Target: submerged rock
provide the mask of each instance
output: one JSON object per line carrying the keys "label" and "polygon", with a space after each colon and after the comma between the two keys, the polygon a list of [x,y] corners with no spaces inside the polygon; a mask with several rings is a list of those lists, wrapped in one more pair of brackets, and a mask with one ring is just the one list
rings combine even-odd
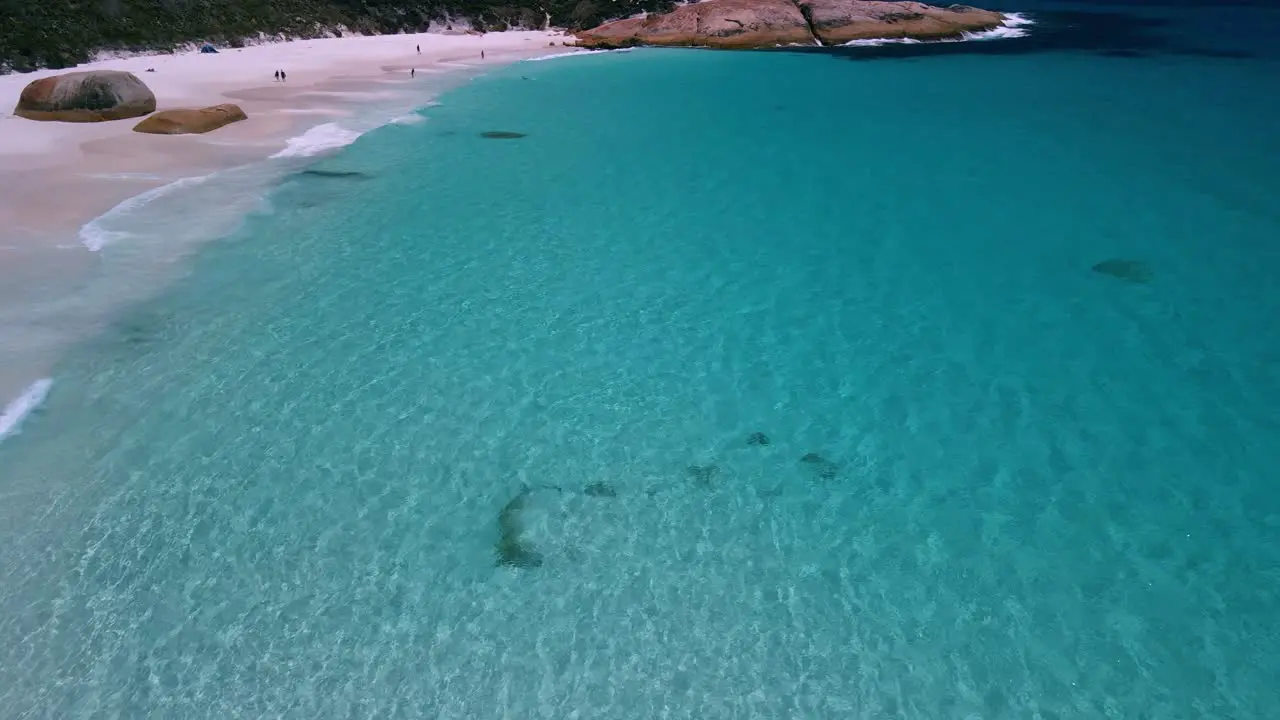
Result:
{"label": "submerged rock", "polygon": [[824,480],[830,480],[835,478],[839,472],[839,465],[816,453],[808,453],[801,458],[801,462],[810,466],[818,477]]}
{"label": "submerged rock", "polygon": [[709,485],[719,472],[719,467],[713,464],[704,466],[696,465],[689,466],[687,469],[688,474],[698,483],[704,485]]}
{"label": "submerged rock", "polygon": [[495,547],[498,565],[523,569],[528,569],[541,567],[544,561],[542,555],[532,548],[530,544],[519,539],[502,537]]}
{"label": "submerged rock", "polygon": [[140,345],[147,344],[155,340],[157,336],[156,330],[144,323],[138,322],[126,322],[119,325],[120,333],[120,338],[123,343],[127,345]]}
{"label": "submerged rock", "polygon": [[763,432],[753,432],[747,437],[747,445],[770,445],[770,440]]}
{"label": "submerged rock", "polygon": [[317,169],[308,169],[303,171],[299,174],[317,177],[340,179],[366,179],[370,176],[360,171],[340,171]]}
{"label": "submerged rock", "polygon": [[525,487],[503,507],[499,514],[498,522],[499,528],[499,538],[495,545],[496,565],[527,569],[540,567],[543,563],[543,557],[533,546],[522,538],[523,528],[520,522],[520,514],[526,506],[530,495],[533,489]]}
{"label": "submerged rock", "polygon": [[732,49],[768,48],[785,45],[836,45],[856,39],[886,38],[941,39],[960,37],[963,33],[990,29],[1000,26],[1005,19],[1000,13],[959,5],[936,7],[917,2],[850,0],[707,0],[681,6],[666,14],[653,14],[611,22],[577,34],[578,46],[596,48],[615,48],[642,45],[669,46],[693,46]]}
{"label": "submerged rock", "polygon": [[1152,277],[1152,273],[1148,265],[1140,261],[1116,259],[1111,259],[1092,265],[1092,270],[1098,273],[1107,275],[1133,283],[1144,284],[1150,281]]}
{"label": "submerged rock", "polygon": [[583,493],[588,496],[604,498],[612,498],[617,497],[617,493],[613,486],[607,483],[601,481],[597,481],[584,486]]}
{"label": "submerged rock", "polygon": [[161,111],[145,118],[132,129],[136,132],[151,134],[203,134],[242,120],[246,120],[247,116],[239,106],[232,104],[222,104],[201,109],[177,109]]}
{"label": "submerged rock", "polygon": [[516,139],[523,138],[527,136],[525,133],[510,131],[485,131],[480,134],[482,138],[493,139]]}
{"label": "submerged rock", "polygon": [[111,325],[111,332],[106,336],[122,345],[137,347],[149,345],[163,340],[168,334],[168,330],[174,319],[166,313],[153,310],[139,310],[118,320]]}
{"label": "submerged rock", "polygon": [[934,40],[960,37],[965,32],[989,30],[1001,25],[1005,20],[1001,13],[960,5],[937,7],[918,2],[865,1],[861,0],[800,0],[799,5],[810,21],[813,31],[824,45],[839,45],[855,40],[890,38],[908,38],[920,40]]}
{"label": "submerged rock", "polygon": [[74,122],[99,122],[139,117],[155,112],[156,98],[150,89],[131,72],[99,70],[68,73],[35,80],[24,88],[14,111],[15,115],[32,120]]}

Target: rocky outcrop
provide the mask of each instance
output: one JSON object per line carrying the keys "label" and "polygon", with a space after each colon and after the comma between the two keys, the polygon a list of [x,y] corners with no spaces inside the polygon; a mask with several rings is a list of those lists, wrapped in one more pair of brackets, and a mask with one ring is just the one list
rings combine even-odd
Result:
{"label": "rocky outcrop", "polygon": [[232,123],[248,119],[242,109],[235,104],[222,104],[201,109],[175,109],[162,111],[145,118],[132,129],[136,132],[154,134],[189,134],[206,133]]}
{"label": "rocky outcrop", "polygon": [[642,45],[665,46],[692,46],[732,49],[750,49],[800,44],[838,45],[855,39],[888,38],[942,39],[1000,26],[1004,18],[1000,13],[959,5],[942,8],[921,3],[861,0],[706,0],[698,3],[682,6],[669,13],[612,22],[577,34],[578,46],[594,48],[616,48]]}
{"label": "rocky outcrop", "polygon": [[669,13],[612,22],[577,34],[578,44],[583,47],[602,48],[629,47],[639,45],[668,46],[694,46],[731,49],[747,49],[789,44],[815,44],[806,20],[799,7],[789,0],[708,0],[700,3],[681,6]]}
{"label": "rocky outcrop", "polygon": [[799,0],[799,4],[810,20],[813,30],[824,45],[836,45],[859,39],[888,38],[910,38],[922,40],[933,40],[957,37],[966,32],[987,30],[1000,26],[1005,18],[999,13],[961,5],[937,7],[917,2],[900,2],[853,0]]}
{"label": "rocky outcrop", "polygon": [[99,122],[144,116],[156,110],[156,99],[151,90],[132,73],[117,71],[84,71],[52,76],[33,81],[22,92],[14,112],[18,116],[34,120],[73,122]]}

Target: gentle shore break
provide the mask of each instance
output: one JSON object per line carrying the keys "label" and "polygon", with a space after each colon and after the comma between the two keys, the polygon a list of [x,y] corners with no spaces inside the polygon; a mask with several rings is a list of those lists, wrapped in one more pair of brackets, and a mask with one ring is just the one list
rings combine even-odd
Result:
{"label": "gentle shore break", "polygon": [[[487,69],[542,55],[564,53],[564,35],[555,31],[515,31],[485,34],[428,34],[342,37],[266,44],[208,54],[193,52],[115,58],[59,70],[0,76],[0,228],[0,286],[5,307],[0,319],[0,389],[4,435],[12,433],[48,393],[53,366],[63,350],[111,313],[97,301],[110,294],[108,305],[128,302],[125,294],[94,292],[94,302],[76,300],[100,263],[95,254],[119,234],[112,221],[129,209],[206,180],[213,174],[273,158],[304,158],[347,145],[368,128],[343,125],[385,112],[384,122],[416,122],[406,116],[433,96]],[[137,119],[94,123],[40,122],[12,115],[24,87],[37,79],[83,70],[116,70],[134,73],[154,92],[159,110],[216,105],[231,101],[243,108],[249,118],[206,135],[149,135],[132,132]],[[27,330],[35,324],[72,330],[32,339]],[[288,74],[284,83],[274,78],[280,68]],[[92,306],[92,318],[79,317]]]}

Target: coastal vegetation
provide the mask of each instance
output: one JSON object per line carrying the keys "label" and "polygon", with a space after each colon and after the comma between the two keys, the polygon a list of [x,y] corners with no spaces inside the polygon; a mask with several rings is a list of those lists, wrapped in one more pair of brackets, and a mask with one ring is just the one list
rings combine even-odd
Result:
{"label": "coastal vegetation", "polygon": [[369,35],[441,29],[496,31],[517,28],[563,27],[574,30],[593,27],[605,21],[646,11],[667,11],[675,5],[669,0],[439,0],[421,3],[410,0],[0,0],[0,72],[67,67],[90,60],[97,50],[133,51],[170,50],[187,43],[204,42],[233,47],[263,35],[299,38],[330,37],[353,33]]}

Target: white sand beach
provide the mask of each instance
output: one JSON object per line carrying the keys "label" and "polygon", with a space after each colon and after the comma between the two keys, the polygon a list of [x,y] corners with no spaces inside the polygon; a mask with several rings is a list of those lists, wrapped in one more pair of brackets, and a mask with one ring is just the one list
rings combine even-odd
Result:
{"label": "white sand beach", "polygon": [[[140,56],[102,61],[66,69],[0,76],[0,221],[0,227],[10,228],[74,221],[70,214],[86,219],[98,213],[75,212],[62,196],[54,209],[49,206],[49,185],[59,175],[154,173],[185,167],[195,170],[223,165],[230,146],[248,144],[279,149],[297,128],[320,123],[325,115],[342,114],[346,105],[376,99],[382,82],[408,82],[411,68],[424,83],[435,74],[486,65],[496,65],[551,52],[566,38],[559,32],[521,31],[484,34],[415,34],[330,38],[265,44],[211,54],[197,53]],[[23,88],[34,79],[73,71],[95,69],[123,70],[135,73],[154,91],[159,110],[236,102],[250,118],[205,136],[155,136],[132,133],[136,119],[90,124],[28,121],[11,113]],[[276,82],[272,76],[276,69],[287,71],[287,82]]]}
{"label": "white sand beach", "polygon": [[[97,267],[100,255],[80,241],[81,227],[134,195],[189,177],[205,175],[284,153],[307,154],[297,139],[311,129],[403,97],[420,101],[485,68],[561,51],[567,38],[559,31],[514,31],[484,34],[412,34],[331,38],[262,44],[210,54],[191,52],[111,59],[70,68],[0,76],[0,411],[51,371],[62,345],[84,329],[67,327],[69,312],[62,311],[37,318],[29,310],[71,294]],[[131,131],[138,119],[89,124],[31,121],[11,114],[24,87],[39,77],[92,68],[133,71],[156,94],[158,109],[203,107],[228,102],[237,103],[249,118],[205,135],[145,135]],[[329,139],[338,146],[354,138],[351,134]],[[276,69],[288,73],[285,83],[274,80]]]}

